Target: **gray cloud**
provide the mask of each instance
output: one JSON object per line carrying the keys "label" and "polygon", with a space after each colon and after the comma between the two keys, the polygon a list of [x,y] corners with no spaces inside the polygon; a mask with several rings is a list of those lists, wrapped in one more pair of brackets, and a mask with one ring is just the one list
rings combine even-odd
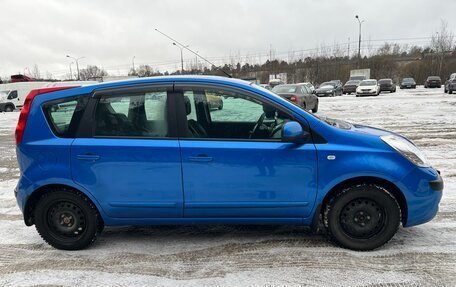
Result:
{"label": "gray cloud", "polygon": [[[279,53],[293,50],[312,49],[318,46],[357,40],[358,28],[354,15],[358,14],[367,21],[363,24],[363,38],[388,39],[418,37],[428,37],[438,29],[441,20],[446,20],[450,29],[456,27],[456,0],[390,1],[331,1],[327,0],[311,1],[196,0],[192,1],[163,0],[151,1],[142,0],[136,1],[62,1],[54,0],[28,1],[0,0],[0,77],[23,71],[37,63],[43,75],[47,70],[55,75],[65,75],[70,61],[64,55],[85,56],[80,65],[94,64],[107,68],[110,73],[124,72],[129,66],[134,55],[137,64],[151,64],[162,71],[179,69],[179,50],[153,28],[158,28],[206,56],[215,58],[223,58],[237,53],[254,55],[263,54],[263,62],[270,46]],[[427,40],[414,39],[407,42],[422,44]],[[183,57],[190,60],[195,57],[186,52]],[[357,48],[355,43],[350,48]]]}

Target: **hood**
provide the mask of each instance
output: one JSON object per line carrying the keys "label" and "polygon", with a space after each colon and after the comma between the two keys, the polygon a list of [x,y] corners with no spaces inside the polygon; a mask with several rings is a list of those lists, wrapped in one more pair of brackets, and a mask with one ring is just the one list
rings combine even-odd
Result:
{"label": "hood", "polygon": [[334,89],[334,87],[330,85],[324,85],[326,86],[322,86],[315,90],[320,91],[325,91]]}
{"label": "hood", "polygon": [[367,126],[362,125],[358,124],[353,124],[350,130],[356,133],[358,133],[375,136],[380,136],[394,134],[392,132],[378,128]]}
{"label": "hood", "polygon": [[358,86],[358,88],[363,89],[376,89],[377,87],[377,85],[370,85],[368,86]]}

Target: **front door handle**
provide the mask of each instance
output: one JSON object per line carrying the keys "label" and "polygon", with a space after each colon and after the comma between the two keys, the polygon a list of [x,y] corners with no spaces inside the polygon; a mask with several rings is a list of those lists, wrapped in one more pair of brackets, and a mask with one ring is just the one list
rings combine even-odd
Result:
{"label": "front door handle", "polygon": [[77,155],[76,157],[78,160],[91,161],[96,161],[100,159],[100,156],[99,155],[91,154],[85,154],[81,155]]}
{"label": "front door handle", "polygon": [[188,157],[189,161],[200,162],[211,162],[213,159],[214,158],[206,155],[199,155],[197,156],[190,156]]}

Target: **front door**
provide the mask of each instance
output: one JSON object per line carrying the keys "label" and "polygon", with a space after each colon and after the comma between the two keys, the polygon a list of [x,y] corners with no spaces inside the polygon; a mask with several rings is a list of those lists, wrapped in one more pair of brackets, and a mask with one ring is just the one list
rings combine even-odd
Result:
{"label": "front door", "polygon": [[[187,106],[181,109],[188,115],[179,118],[182,136],[180,140],[184,188],[184,217],[197,218],[209,217],[218,218],[302,218],[309,215],[316,197],[317,183],[316,148],[311,142],[300,144],[281,142],[281,126],[292,118],[286,111],[270,102],[264,102],[256,95],[214,86],[205,86],[194,87],[176,84],[176,90],[181,93],[182,103]],[[215,96],[223,101],[223,109],[211,109],[209,102]]]}
{"label": "front door", "polygon": [[[71,147],[71,153],[72,175],[75,182],[84,187],[95,196],[108,216],[118,218],[133,218],[182,217],[183,205],[181,162],[178,139],[172,135],[173,116],[169,112],[169,103],[168,99],[171,87],[162,87],[158,88],[143,88],[139,90],[125,90],[96,93],[88,109],[84,115],[83,125],[93,125],[92,136],[76,138]],[[86,117],[91,114],[95,115],[91,121],[87,121]]]}

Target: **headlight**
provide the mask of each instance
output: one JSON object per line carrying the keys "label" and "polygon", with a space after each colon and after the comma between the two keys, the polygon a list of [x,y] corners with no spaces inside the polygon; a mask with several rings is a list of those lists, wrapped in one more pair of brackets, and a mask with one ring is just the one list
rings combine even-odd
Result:
{"label": "headlight", "polygon": [[422,167],[429,167],[430,165],[426,157],[423,152],[418,149],[414,144],[404,138],[394,135],[388,135],[384,136],[380,136],[383,141],[409,160],[416,165]]}

